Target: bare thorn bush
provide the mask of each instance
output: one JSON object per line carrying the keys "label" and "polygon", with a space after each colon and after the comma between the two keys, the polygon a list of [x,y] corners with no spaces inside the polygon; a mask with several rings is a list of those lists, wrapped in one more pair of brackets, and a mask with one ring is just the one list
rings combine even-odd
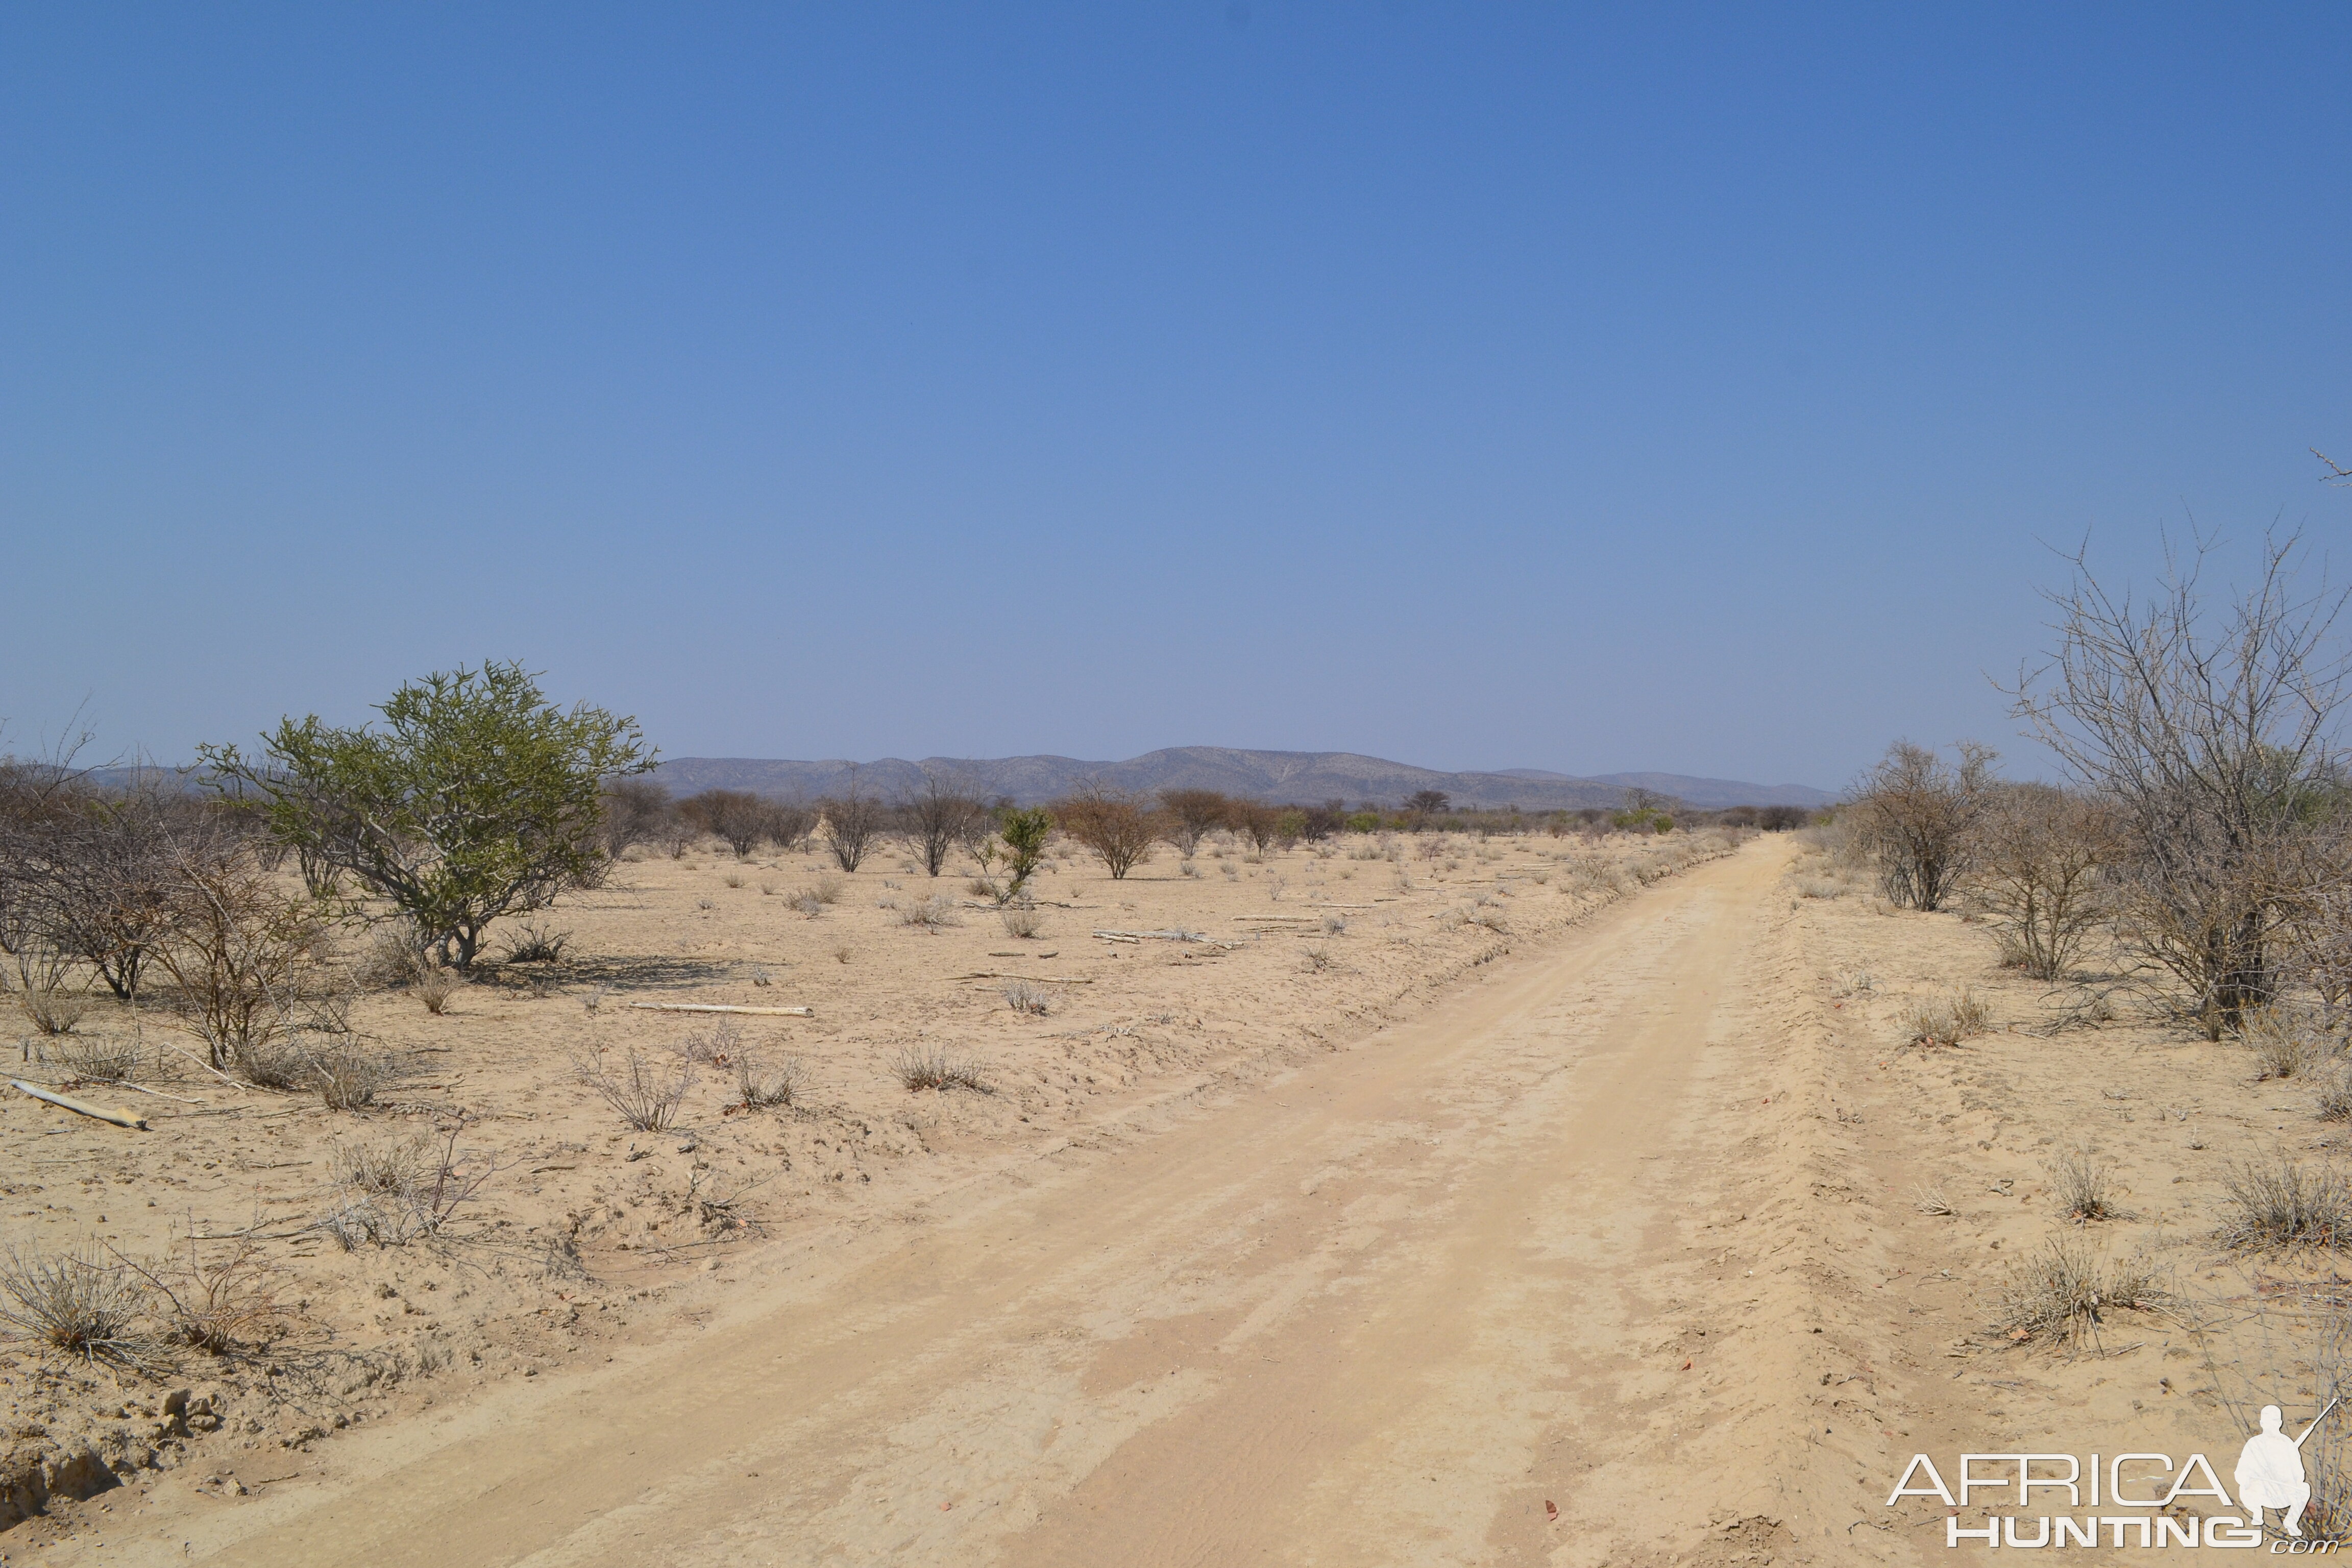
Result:
{"label": "bare thorn bush", "polygon": [[360,1110],[374,1106],[382,1091],[404,1076],[398,1060],[389,1054],[346,1041],[313,1052],[310,1058],[312,1079],[328,1110]]}
{"label": "bare thorn bush", "polygon": [[1934,752],[1903,740],[1892,744],[1882,762],[1864,776],[1846,815],[1853,833],[1875,860],[1887,899],[1899,907],[1932,911],[1941,908],[1969,868],[1976,845],[1978,823],[1989,805],[1995,752],[1971,742],[1961,742],[1958,765],[1948,763]]}
{"label": "bare thorn bush", "polygon": [[950,1056],[943,1047],[930,1047],[902,1051],[893,1068],[901,1084],[909,1091],[961,1089],[985,1094],[994,1093],[992,1086],[982,1077],[977,1065],[967,1059]]}
{"label": "bare thorn bush", "polygon": [[2225,1195],[2231,1212],[2218,1234],[2223,1245],[2238,1251],[2275,1252],[2336,1248],[2352,1242],[2352,1188],[2334,1167],[2321,1163],[2306,1165],[2283,1155],[2265,1163],[2245,1163],[2231,1166],[2224,1176]]}
{"label": "bare thorn bush", "polygon": [[519,923],[518,931],[504,943],[504,961],[510,964],[561,963],[572,937],[571,931],[555,930],[541,922],[527,920]]}
{"label": "bare thorn bush", "polygon": [[142,1041],[135,1037],[101,1035],[87,1037],[59,1036],[43,1049],[43,1055],[61,1067],[74,1079],[95,1083],[117,1083],[131,1078],[140,1068],[145,1054]]}
{"label": "bare thorn bush", "polygon": [[886,813],[880,802],[863,793],[854,766],[843,795],[826,797],[816,804],[820,818],[819,833],[843,872],[854,873],[884,831]]}
{"label": "bare thorn bush", "polygon": [[296,1315],[277,1300],[276,1291],[283,1272],[268,1258],[261,1242],[247,1237],[226,1241],[221,1250],[206,1256],[193,1235],[187,1238],[184,1262],[175,1258],[159,1268],[132,1267],[152,1289],[158,1316],[163,1320],[170,1339],[217,1357],[266,1348],[293,1331]]}
{"label": "bare thorn bush", "polygon": [[647,1058],[631,1047],[616,1066],[600,1054],[574,1059],[580,1079],[604,1100],[631,1130],[650,1132],[663,1131],[673,1124],[687,1096],[698,1079],[694,1062],[679,1061],[673,1068]]}
{"label": "bare thorn bush", "polygon": [[2114,805],[2121,845],[2114,872],[2119,934],[2126,956],[2169,977],[2172,1007],[2217,1039],[2276,994],[2281,944],[2287,940],[2315,821],[2331,819],[2337,770],[2331,748],[2345,695],[2346,658],[2336,627],[2347,600],[2337,590],[2305,591],[2294,582],[2300,539],[2265,538],[2257,580],[2217,618],[2207,610],[2200,577],[2212,542],[2200,539],[2185,560],[2174,557],[2155,594],[2140,598],[2105,587],[2077,552],[2069,585],[2046,596],[2057,613],[2057,643],[2044,669],[2020,674],[2014,711],[2077,782]]}
{"label": "bare thorn bush", "polygon": [[2110,916],[2105,873],[2120,854],[2117,823],[2112,805],[2085,795],[2040,784],[2016,784],[1998,787],[1979,824],[1975,867],[1967,887],[1971,903],[1990,917],[2006,961],[2039,981],[2058,980],[2075,964],[2085,939]]}

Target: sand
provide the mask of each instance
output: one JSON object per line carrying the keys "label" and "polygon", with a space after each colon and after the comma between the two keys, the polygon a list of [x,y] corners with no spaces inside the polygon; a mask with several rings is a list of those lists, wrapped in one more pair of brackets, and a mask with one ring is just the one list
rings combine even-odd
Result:
{"label": "sand", "polygon": [[[891,865],[849,879],[813,921],[782,906],[818,874],[798,857],[772,868],[709,857],[629,866],[562,915],[581,957],[536,997],[514,974],[470,988],[437,1019],[397,994],[372,999],[362,1025],[436,1074],[395,1097],[427,1109],[364,1119],[275,1097],[127,1134],[17,1099],[2,1107],[11,1239],[96,1233],[127,1251],[161,1247],[174,1216],[211,1233],[261,1215],[307,1321],[342,1358],[271,1385],[197,1367],[180,1380],[219,1428],[184,1435],[155,1407],[168,1385],[37,1380],[19,1353],[5,1369],[18,1419],[63,1440],[79,1419],[128,1482],[0,1534],[0,1550],[47,1563],[1897,1563],[1942,1556],[1946,1509],[1887,1495],[1912,1454],[2126,1449],[2210,1454],[2226,1478],[2250,1390],[2307,1388],[2276,1303],[2304,1300],[2325,1268],[2240,1268],[2213,1242],[2225,1162],[2287,1146],[2326,1145],[2306,1087],[2253,1080],[2247,1053],[2129,1015],[2057,1029],[2059,996],[1999,969],[1990,932],[1954,916],[1893,911],[1785,835],[1736,846],[1618,838],[1359,841],[1182,876],[1171,856],[1121,884],[1070,860],[1042,890],[1060,906],[1034,942],[1009,940],[991,911],[934,932],[899,923],[932,885]],[[716,1073],[659,1138],[618,1131],[569,1060],[709,1028],[623,1007],[644,997],[811,1006],[814,1020],[747,1019],[746,1040],[808,1063],[804,1107],[727,1116]],[[329,1142],[448,1123],[500,1165],[467,1229],[447,1244],[350,1251],[299,1227],[329,1202]],[[2095,1345],[2019,1340],[1997,1327],[2006,1273],[2053,1235],[2147,1247],[2196,1312],[2108,1314]],[[2053,1211],[2043,1167],[2056,1151],[2115,1162],[2127,1218],[2070,1226]],[[1905,1039],[1904,1005],[1968,984],[1992,1030],[1952,1049]],[[908,1094],[889,1065],[899,1051],[941,1047],[995,1091]],[[1265,916],[1313,917],[1234,944],[1103,941],[1088,933],[1184,927],[1234,942]],[[1087,981],[1015,1014],[983,971]]]}

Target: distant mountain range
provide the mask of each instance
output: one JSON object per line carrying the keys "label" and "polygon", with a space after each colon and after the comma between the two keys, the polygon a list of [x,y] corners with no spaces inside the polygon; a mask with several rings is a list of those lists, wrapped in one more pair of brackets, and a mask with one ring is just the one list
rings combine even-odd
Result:
{"label": "distant mountain range", "polygon": [[1030,804],[1064,795],[1089,778],[1141,794],[1180,788],[1210,788],[1238,796],[1286,802],[1317,802],[1331,798],[1393,805],[1424,788],[1444,791],[1456,806],[1537,811],[1617,805],[1628,788],[1643,788],[1705,810],[1741,805],[1822,805],[1837,797],[1831,792],[1794,784],[1763,784],[1659,773],[1630,773],[1582,777],[1529,768],[1488,772],[1442,772],[1353,753],[1263,751],[1179,746],[1114,763],[1039,754],[1004,759],[927,758],[916,763],[890,757],[869,763],[684,757],[663,761],[654,776],[679,795],[724,787],[780,798],[809,798],[845,792],[854,766],[860,789],[887,799],[919,784],[926,769],[967,779],[977,793]]}

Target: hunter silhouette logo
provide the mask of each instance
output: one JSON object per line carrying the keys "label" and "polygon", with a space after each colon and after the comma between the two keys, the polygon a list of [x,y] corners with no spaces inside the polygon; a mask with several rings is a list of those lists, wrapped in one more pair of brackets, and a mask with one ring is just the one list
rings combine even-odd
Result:
{"label": "hunter silhouette logo", "polygon": [[[2295,1436],[2289,1436],[2280,1405],[2262,1406],[2256,1430],[2243,1441],[2232,1476],[2235,1501],[2207,1457],[2195,1453],[2178,1462],[2168,1454],[1963,1453],[1953,1470],[1940,1472],[1929,1455],[1915,1454],[1885,1500],[1891,1508],[1906,1497],[1936,1500],[1946,1506],[1946,1546],[1981,1542],[1987,1547],[2114,1546],[2249,1549],[2263,1544],[2270,1510],[2279,1514],[2271,1551],[2294,1554],[2335,1552],[2340,1542],[2305,1538],[2302,1524],[2314,1490],[2306,1468],[2305,1445],[2339,1403],[2333,1399]],[[1971,1508],[1986,1510],[1979,1524],[1964,1519]]]}
{"label": "hunter silhouette logo", "polygon": [[2283,1413],[2279,1405],[2266,1405],[2260,1411],[2260,1431],[2246,1440],[2234,1472],[2241,1504],[2248,1512],[2251,1525],[2261,1528],[2265,1509],[2284,1510],[2281,1523],[2288,1537],[2301,1538],[2300,1519],[2312,1493],[2302,1456],[2302,1446],[2337,1403],[2333,1399],[2300,1436],[2289,1439],[2283,1431]]}

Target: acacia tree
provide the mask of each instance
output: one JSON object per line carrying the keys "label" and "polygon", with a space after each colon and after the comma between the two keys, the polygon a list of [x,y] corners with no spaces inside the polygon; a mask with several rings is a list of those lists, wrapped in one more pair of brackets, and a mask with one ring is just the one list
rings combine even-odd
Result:
{"label": "acacia tree", "polygon": [[739,860],[747,858],[758,843],[770,834],[773,815],[767,802],[751,792],[713,788],[681,800],[677,808],[690,822],[725,841]]}
{"label": "acacia tree", "polygon": [[251,758],[233,745],[200,747],[216,789],[258,798],[269,831],[281,841],[348,876],[413,920],[423,942],[461,970],[473,966],[484,928],[499,917],[542,909],[562,892],[594,881],[604,866],[599,793],[607,779],[643,772],[655,764],[634,720],[582,703],[565,710],[547,702],[533,675],[516,663],[488,662],[406,684],[379,708],[383,726],[335,727],[311,717],[283,720]]}
{"label": "acacia tree", "polygon": [[979,835],[987,817],[983,806],[969,789],[949,776],[925,767],[921,784],[909,791],[899,808],[907,837],[930,878],[940,876],[950,852],[958,844],[969,843]]}
{"label": "acacia tree", "polygon": [[1932,750],[1897,740],[1876,766],[1864,775],[1849,816],[1859,842],[1876,858],[1885,896],[1898,906],[1930,911],[1940,909],[1968,868],[1976,848],[1975,831],[1991,799],[1993,751],[1972,742],[1960,742],[1958,764],[1948,763]]}
{"label": "acacia tree", "polygon": [[855,873],[875,840],[884,830],[884,812],[879,801],[861,790],[857,768],[852,764],[843,795],[822,798],[816,805],[822,818],[821,834],[843,872]]}
{"label": "acacia tree", "polygon": [[1223,792],[1207,789],[1171,789],[1160,792],[1159,800],[1165,816],[1167,837],[1183,858],[1191,858],[1203,837],[1229,822],[1233,803]]}
{"label": "acacia tree", "polygon": [[2347,596],[2323,588],[2307,594],[2294,583],[2298,537],[2265,538],[2254,584],[2231,602],[2219,629],[2208,629],[2200,575],[2210,543],[2170,562],[2158,593],[2144,605],[2099,583],[2078,551],[2069,585],[2044,595],[2058,612],[2049,663],[2020,673],[2014,710],[2076,779],[2115,805],[2126,837],[2118,871],[2122,934],[2128,948],[2178,984],[2177,1005],[2214,1039],[2273,996],[2277,944],[2295,907],[2302,859],[2316,816],[2334,796],[2334,738],[2345,695],[2346,657],[2334,634]]}
{"label": "acacia tree", "polygon": [[1133,867],[1147,860],[1162,826],[1157,814],[1133,795],[1090,780],[1072,795],[1054,804],[1052,813],[1061,830],[1101,858],[1114,879],[1123,879]]}

